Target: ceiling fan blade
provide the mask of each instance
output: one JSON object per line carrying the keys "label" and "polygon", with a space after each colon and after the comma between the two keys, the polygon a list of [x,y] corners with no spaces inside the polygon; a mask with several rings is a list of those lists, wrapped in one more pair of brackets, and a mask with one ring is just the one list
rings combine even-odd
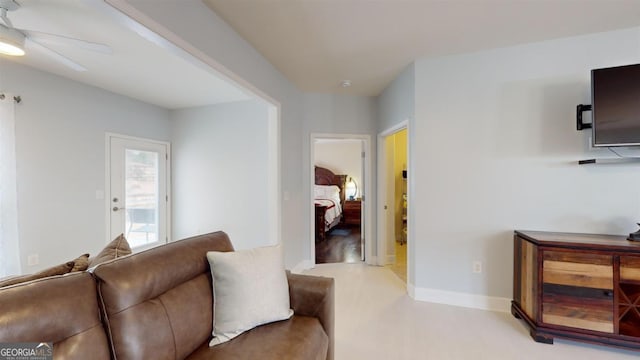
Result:
{"label": "ceiling fan blade", "polygon": [[112,54],[113,52],[112,48],[105,44],[97,43],[61,35],[48,33],[37,31],[20,29],[26,36],[37,42],[51,44],[72,45],[87,50],[105,54]]}
{"label": "ceiling fan blade", "polygon": [[81,65],[64,56],[53,50],[27,37],[25,42],[25,46],[27,49],[32,48],[36,48],[44,53],[52,59],[76,71],[81,72],[87,71],[87,69]]}

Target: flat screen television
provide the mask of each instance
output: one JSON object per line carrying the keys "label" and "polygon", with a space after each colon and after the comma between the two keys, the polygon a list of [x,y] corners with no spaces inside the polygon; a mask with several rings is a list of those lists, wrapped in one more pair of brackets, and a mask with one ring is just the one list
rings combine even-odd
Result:
{"label": "flat screen television", "polygon": [[621,146],[635,146],[640,145],[640,64],[631,65],[598,69],[591,70],[592,117],[592,140],[593,146],[598,147]]}

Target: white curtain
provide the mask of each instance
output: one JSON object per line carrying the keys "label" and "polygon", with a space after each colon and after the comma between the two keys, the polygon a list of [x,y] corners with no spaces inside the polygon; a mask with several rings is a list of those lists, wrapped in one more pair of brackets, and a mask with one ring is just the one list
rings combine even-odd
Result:
{"label": "white curtain", "polygon": [[14,99],[12,94],[4,94],[4,97],[0,95],[0,277],[11,275],[20,274],[21,270],[19,251],[17,216],[16,160],[15,151],[15,136]]}

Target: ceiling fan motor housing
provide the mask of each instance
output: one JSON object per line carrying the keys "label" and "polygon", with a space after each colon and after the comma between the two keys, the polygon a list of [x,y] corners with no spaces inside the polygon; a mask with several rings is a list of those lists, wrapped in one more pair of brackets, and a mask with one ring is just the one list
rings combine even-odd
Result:
{"label": "ceiling fan motor housing", "polygon": [[25,35],[18,31],[14,29],[9,28],[1,24],[0,25],[0,53],[3,53],[11,55],[18,56],[24,55],[24,49]]}
{"label": "ceiling fan motor housing", "polygon": [[17,10],[20,6],[15,0],[0,0],[0,18],[4,24],[0,24],[0,53],[15,56],[20,56],[24,55],[24,49],[25,35],[19,31],[14,29],[12,24],[7,16],[7,12]]}

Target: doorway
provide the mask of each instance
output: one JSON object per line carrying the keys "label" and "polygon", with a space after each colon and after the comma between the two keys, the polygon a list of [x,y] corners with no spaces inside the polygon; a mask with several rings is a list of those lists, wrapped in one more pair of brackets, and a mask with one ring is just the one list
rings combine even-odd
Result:
{"label": "doorway", "polygon": [[124,235],[133,249],[138,250],[152,247],[168,242],[169,206],[169,143],[112,134],[107,134],[107,153],[108,213],[109,239],[115,239],[120,233]]}
{"label": "doorway", "polygon": [[383,133],[379,137],[379,177],[380,181],[379,192],[379,198],[381,202],[379,217],[380,221],[379,226],[380,241],[378,250],[381,255],[380,264],[386,266],[400,278],[403,282],[407,283],[409,238],[408,234],[409,226],[409,174],[408,133],[406,123],[402,125]]}
{"label": "doorway", "polygon": [[316,264],[329,263],[357,263],[370,260],[370,246],[367,238],[368,230],[366,193],[368,193],[369,176],[366,151],[369,145],[368,135],[312,135],[311,144],[311,162],[312,166],[311,185],[311,204],[312,220],[311,224],[312,262]]}

